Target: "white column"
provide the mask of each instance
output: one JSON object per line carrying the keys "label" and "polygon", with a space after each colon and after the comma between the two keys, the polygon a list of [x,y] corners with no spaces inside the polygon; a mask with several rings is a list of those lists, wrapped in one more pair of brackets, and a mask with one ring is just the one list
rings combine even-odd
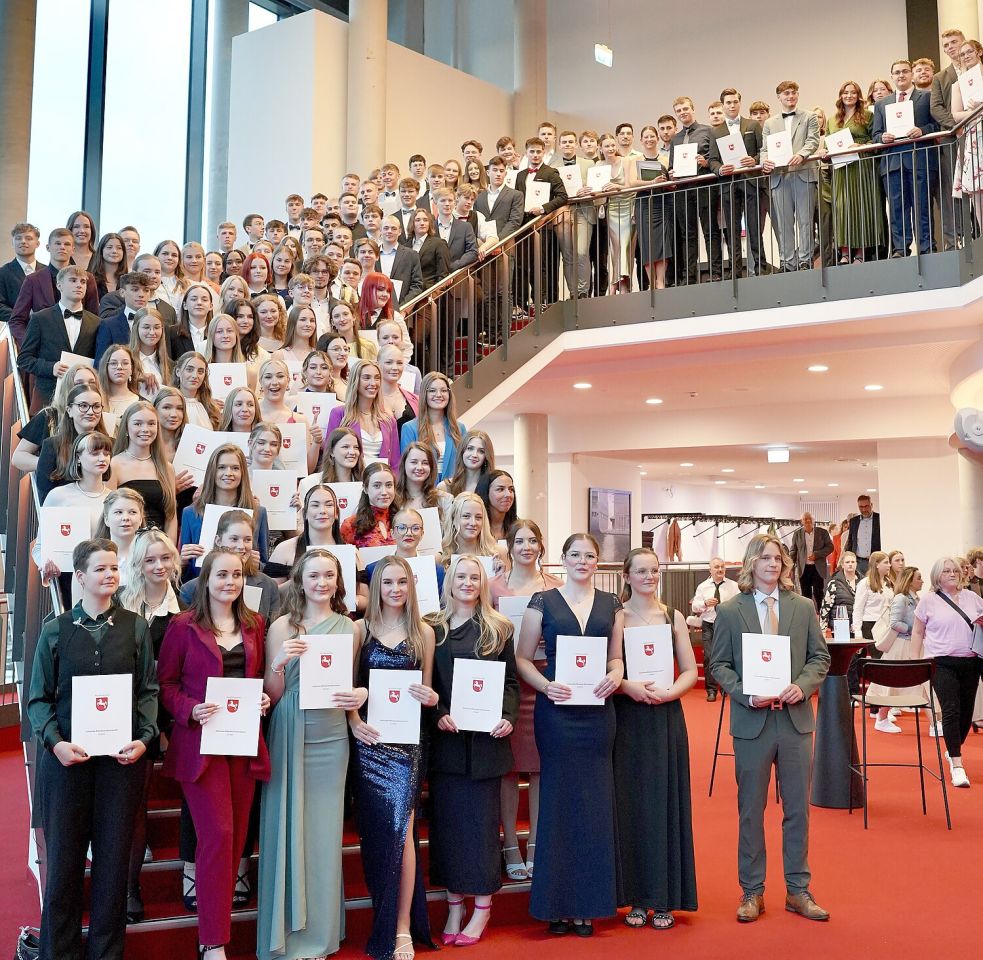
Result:
{"label": "white column", "polygon": [[958,458],[959,501],[962,537],[960,546],[963,553],[973,548],[983,545],[983,454],[975,454],[965,450],[959,450]]}
{"label": "white column", "polygon": [[514,65],[515,77],[513,103],[513,134],[518,151],[522,153],[525,139],[536,135],[538,124],[547,117],[547,9],[546,0],[514,0]]}
{"label": "white column", "polygon": [[[30,143],[36,19],[36,0],[8,0],[3,6],[3,28],[0,32],[0,127],[3,131],[0,141],[0,169],[4,172],[0,184],[0,219],[5,237],[12,225],[25,219],[27,214]],[[52,225],[38,224],[39,228],[45,231]]]}
{"label": "white column", "polygon": [[387,0],[351,0],[349,7],[348,46],[347,149],[347,168],[363,177],[386,160],[386,97],[387,25],[388,19]]}
{"label": "white column", "polygon": [[513,478],[516,489],[520,515],[535,521],[544,531],[547,527],[549,519],[548,500],[549,461],[548,452],[548,417],[544,414],[518,414],[514,421],[514,459]]}
{"label": "white column", "polygon": [[979,35],[979,29],[981,18],[979,0],[938,0],[937,6],[940,32],[947,29],[961,29],[967,38],[977,39]]}

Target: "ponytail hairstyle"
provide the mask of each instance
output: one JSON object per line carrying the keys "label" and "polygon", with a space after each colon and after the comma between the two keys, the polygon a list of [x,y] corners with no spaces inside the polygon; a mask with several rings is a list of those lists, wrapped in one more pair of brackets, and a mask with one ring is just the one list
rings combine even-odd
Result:
{"label": "ponytail hairstyle", "polygon": [[[633,561],[639,556],[648,556],[654,559],[658,570],[660,566],[658,555],[653,549],[645,547],[631,549],[624,560],[622,571],[622,589],[619,598],[623,604],[632,597],[632,590],[628,578]],[[660,600],[659,604],[669,623],[669,607]]]}

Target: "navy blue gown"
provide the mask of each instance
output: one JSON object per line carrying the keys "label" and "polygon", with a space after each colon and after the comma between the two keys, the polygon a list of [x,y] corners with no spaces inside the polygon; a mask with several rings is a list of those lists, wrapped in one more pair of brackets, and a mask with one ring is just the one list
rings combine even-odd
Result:
{"label": "navy blue gown", "polygon": [[[399,744],[366,745],[352,738],[352,750],[356,825],[359,832],[364,875],[373,904],[373,925],[365,952],[377,960],[389,960],[394,954],[400,876],[408,819],[417,807],[421,791],[423,745]],[[404,640],[392,651],[369,634],[360,649],[356,685],[368,687],[370,669],[418,669]],[[419,851],[417,845],[415,885],[411,910],[411,931],[414,941],[432,946]],[[364,705],[361,712],[364,720],[367,709]],[[414,845],[418,839],[414,829]]]}
{"label": "navy blue gown", "polygon": [[[610,698],[601,706],[559,706],[542,693],[537,693],[535,712],[535,737],[541,760],[540,803],[535,864],[529,912],[539,920],[588,919],[612,916],[616,913],[616,889],[613,754],[615,735],[615,710]],[[597,591],[584,631],[558,589],[533,594],[529,606],[542,612],[542,632],[547,658],[544,674],[549,681],[555,678],[556,638],[563,635],[611,636],[615,615],[622,605],[613,594]]]}

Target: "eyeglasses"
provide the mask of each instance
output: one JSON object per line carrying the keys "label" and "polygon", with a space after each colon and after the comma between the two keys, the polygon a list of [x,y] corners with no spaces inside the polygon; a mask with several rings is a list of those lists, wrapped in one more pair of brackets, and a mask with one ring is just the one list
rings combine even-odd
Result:
{"label": "eyeglasses", "polygon": [[74,405],[78,410],[81,413],[85,414],[90,412],[101,413],[104,408],[103,404],[100,402],[93,403],[81,402],[76,402]]}
{"label": "eyeglasses", "polygon": [[118,361],[114,360],[108,363],[108,367],[118,369],[128,368],[132,366],[131,361],[127,360],[122,360]]}
{"label": "eyeglasses", "polygon": [[393,529],[396,534],[401,536],[406,534],[408,532],[415,536],[423,533],[423,526],[419,524],[408,525],[406,524],[396,524]]}

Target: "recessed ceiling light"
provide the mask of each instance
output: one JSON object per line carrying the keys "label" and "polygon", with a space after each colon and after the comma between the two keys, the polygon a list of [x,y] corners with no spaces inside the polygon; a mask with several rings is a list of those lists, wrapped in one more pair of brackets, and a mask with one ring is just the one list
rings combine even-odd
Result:
{"label": "recessed ceiling light", "polygon": [[678,465],[681,467],[687,468],[688,467],[692,467],[695,465],[691,462],[682,462]]}
{"label": "recessed ceiling light", "polygon": [[721,468],[721,472],[724,473],[735,473],[735,468],[731,468],[727,467],[729,468]]}
{"label": "recessed ceiling light", "polygon": [[645,400],[645,403],[649,405],[659,405],[663,403],[663,399],[656,397],[650,397]]}
{"label": "recessed ceiling light", "polygon": [[578,382],[573,385],[574,389],[584,390],[592,388],[592,384],[587,382]]}
{"label": "recessed ceiling light", "polygon": [[640,476],[647,476],[647,472],[645,471],[640,471]]}
{"label": "recessed ceiling light", "polygon": [[805,478],[793,478],[792,482],[796,483],[800,483],[805,482]]}
{"label": "recessed ceiling light", "polygon": [[810,490],[806,489],[801,489],[797,492],[800,494],[808,494]]}
{"label": "recessed ceiling light", "polygon": [[839,484],[834,482],[832,483],[828,483],[827,486],[833,488],[840,486],[839,485]]}
{"label": "recessed ceiling light", "polygon": [[829,369],[828,365],[821,364],[813,364],[808,367],[808,372],[819,373],[827,372]]}
{"label": "recessed ceiling light", "polygon": [[867,384],[864,388],[866,391],[873,392],[879,391],[883,389],[883,385],[879,384]]}
{"label": "recessed ceiling light", "polygon": [[718,479],[713,482],[717,485],[724,485],[728,482],[726,480],[722,480]]}
{"label": "recessed ceiling light", "polygon": [[767,458],[769,463],[785,463],[789,462],[790,454],[788,447],[774,447],[767,450]]}
{"label": "recessed ceiling light", "polygon": [[868,488],[867,487],[866,492],[870,493],[877,492],[877,488]]}
{"label": "recessed ceiling light", "polygon": [[765,489],[766,485],[762,484],[756,484],[754,488],[757,489]]}

